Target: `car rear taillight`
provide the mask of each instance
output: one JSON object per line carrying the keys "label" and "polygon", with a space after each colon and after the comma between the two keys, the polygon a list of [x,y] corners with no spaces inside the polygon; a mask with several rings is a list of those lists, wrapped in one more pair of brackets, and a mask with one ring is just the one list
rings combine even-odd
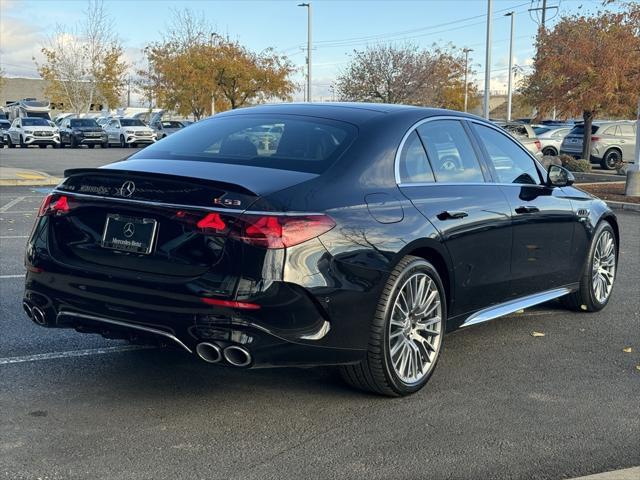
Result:
{"label": "car rear taillight", "polygon": [[44,199],[39,210],[38,217],[56,215],[62,215],[68,213],[72,207],[72,202],[67,196],[54,194],[49,194]]}
{"label": "car rear taillight", "polygon": [[329,231],[335,226],[335,222],[327,215],[263,215],[245,214],[239,217],[216,213],[209,213],[205,214],[189,211],[176,211],[174,218],[182,223],[195,229],[208,236],[228,237],[255,246],[263,247],[269,249],[279,249],[293,246],[317,237]]}
{"label": "car rear taillight", "polygon": [[535,144],[537,148],[538,152],[539,151],[542,149],[541,142],[539,140],[535,140]]}
{"label": "car rear taillight", "polygon": [[600,137],[596,136],[592,136],[591,138],[591,142],[596,142],[600,140]]}
{"label": "car rear taillight", "polygon": [[204,217],[197,222],[196,226],[205,233],[209,232],[214,233],[225,231],[227,227],[226,224],[220,215],[216,213],[209,213]]}
{"label": "car rear taillight", "polygon": [[329,217],[325,215],[310,215],[294,216],[272,215],[243,215],[231,230],[230,236],[245,243],[269,249],[277,249],[294,246],[317,237],[329,231],[335,226],[335,222]]}

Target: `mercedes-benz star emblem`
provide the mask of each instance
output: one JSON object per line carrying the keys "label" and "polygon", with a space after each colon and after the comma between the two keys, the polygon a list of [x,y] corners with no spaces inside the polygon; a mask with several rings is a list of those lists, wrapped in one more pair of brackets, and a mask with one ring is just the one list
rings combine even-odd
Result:
{"label": "mercedes-benz star emblem", "polygon": [[120,195],[124,197],[131,197],[135,191],[136,186],[134,182],[129,180],[130,181],[125,181],[122,185],[120,191]]}
{"label": "mercedes-benz star emblem", "polygon": [[124,225],[123,229],[123,233],[126,238],[130,238],[134,235],[135,231],[135,227],[133,223],[129,222]]}

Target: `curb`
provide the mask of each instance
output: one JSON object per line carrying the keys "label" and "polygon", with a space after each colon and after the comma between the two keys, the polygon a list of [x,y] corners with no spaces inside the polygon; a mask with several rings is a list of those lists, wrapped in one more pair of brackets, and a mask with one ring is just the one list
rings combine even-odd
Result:
{"label": "curb", "polygon": [[640,204],[612,201],[606,201],[607,205],[612,209],[630,211],[640,212]]}
{"label": "curb", "polygon": [[640,467],[633,467],[630,468],[591,475],[579,477],[576,477],[570,480],[634,480],[640,477]]}
{"label": "curb", "polygon": [[0,179],[0,186],[54,186],[59,184],[63,179],[56,177],[46,177],[41,179]]}

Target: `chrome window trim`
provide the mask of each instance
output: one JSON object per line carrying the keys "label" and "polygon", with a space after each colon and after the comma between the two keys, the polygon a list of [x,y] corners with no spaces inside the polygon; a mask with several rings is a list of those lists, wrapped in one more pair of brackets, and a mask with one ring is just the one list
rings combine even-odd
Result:
{"label": "chrome window trim", "polygon": [[467,183],[461,182],[416,182],[412,183],[402,183],[397,185],[402,188],[413,187],[444,186],[492,186],[515,187],[527,187],[548,188],[546,185],[540,184],[512,183],[484,182],[471,182]]}
{"label": "chrome window trim", "polygon": [[[417,128],[426,123],[438,120],[456,120],[462,122],[474,123],[492,128],[508,138],[511,141],[517,145],[527,156],[533,160],[534,164],[539,167],[544,171],[546,170],[540,163],[525,147],[512,137],[500,127],[495,125],[488,121],[473,117],[450,115],[438,115],[433,117],[424,118],[413,124],[404,135],[395,154],[394,161],[394,172],[396,184],[401,187],[437,185],[525,185],[523,184],[505,184],[492,181],[463,183],[449,183],[436,181],[431,183],[419,182],[402,182],[400,175],[400,159],[401,153],[408,138]],[[478,158],[479,163],[487,161],[482,151],[482,158]],[[544,186],[544,180],[543,183],[534,186]],[[474,131],[473,135],[478,135]],[[477,142],[477,138],[473,138]]]}
{"label": "chrome window trim", "polygon": [[[395,154],[394,161],[394,172],[396,184],[401,185],[400,168],[399,164],[401,153],[408,138],[419,126],[432,121],[441,120],[456,120],[461,122],[469,119],[463,116],[447,115],[437,115],[430,117],[424,118],[413,124],[404,135]],[[479,163],[480,159],[478,159]]]}
{"label": "chrome window trim", "polygon": [[101,201],[113,201],[128,204],[133,204],[173,209],[200,210],[221,213],[228,213],[256,215],[291,216],[317,216],[325,214],[318,212],[306,212],[292,211],[284,212],[254,211],[246,209],[227,209],[223,208],[194,205],[178,204],[130,199],[131,198],[109,197],[97,195],[84,194],[62,190],[56,188],[50,193],[55,194]]}

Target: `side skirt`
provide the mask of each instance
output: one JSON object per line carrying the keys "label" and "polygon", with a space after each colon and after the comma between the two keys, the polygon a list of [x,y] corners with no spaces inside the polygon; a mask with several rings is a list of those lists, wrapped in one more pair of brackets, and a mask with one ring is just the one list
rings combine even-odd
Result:
{"label": "side skirt", "polygon": [[577,290],[578,284],[572,284],[565,287],[553,289],[523,297],[486,308],[475,313],[470,316],[464,321],[460,327],[465,327],[481,323],[525,309],[563,296]]}

